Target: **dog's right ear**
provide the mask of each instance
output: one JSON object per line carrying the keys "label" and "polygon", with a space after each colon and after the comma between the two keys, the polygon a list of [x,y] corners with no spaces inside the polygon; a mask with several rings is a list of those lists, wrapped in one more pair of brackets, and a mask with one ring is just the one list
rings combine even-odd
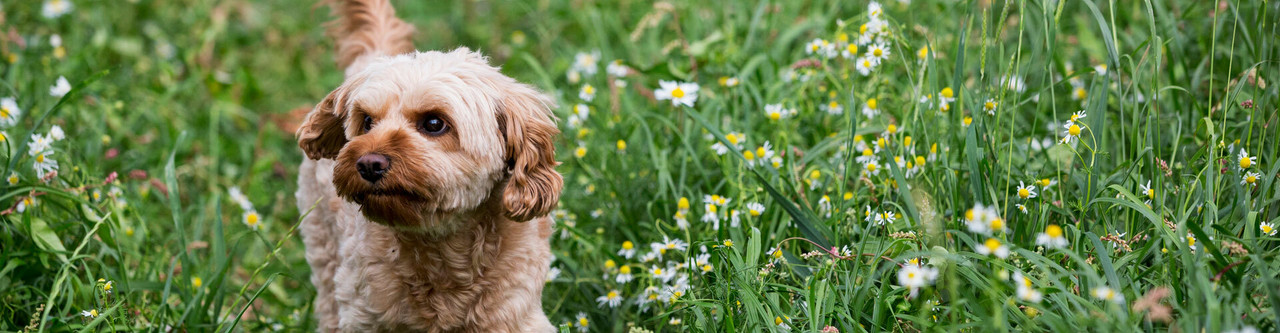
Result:
{"label": "dog's right ear", "polygon": [[297,133],[299,146],[309,158],[314,160],[323,159],[332,159],[336,157],[341,149],[347,142],[344,124],[348,115],[346,108],[347,94],[349,90],[348,85],[344,84],[327,95],[324,100],[315,107],[307,116]]}

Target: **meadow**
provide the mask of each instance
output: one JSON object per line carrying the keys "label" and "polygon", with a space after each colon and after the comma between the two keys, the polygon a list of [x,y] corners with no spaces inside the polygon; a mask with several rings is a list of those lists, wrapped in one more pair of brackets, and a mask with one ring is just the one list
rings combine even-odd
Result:
{"label": "meadow", "polygon": [[[1273,1],[942,0],[820,1],[541,1],[395,1],[400,16],[418,28],[415,40],[421,50],[479,49],[507,74],[554,95],[561,133],[557,150],[565,182],[551,242],[555,256],[544,292],[544,310],[562,332],[1167,331],[1200,332],[1275,332],[1280,315],[1279,204],[1280,3]],[[309,273],[297,227],[302,213],[293,200],[300,154],[293,133],[305,112],[343,79],[323,27],[329,10],[310,1],[186,0],[2,0],[0,6],[0,136],[5,178],[0,187],[0,331],[314,331]]]}

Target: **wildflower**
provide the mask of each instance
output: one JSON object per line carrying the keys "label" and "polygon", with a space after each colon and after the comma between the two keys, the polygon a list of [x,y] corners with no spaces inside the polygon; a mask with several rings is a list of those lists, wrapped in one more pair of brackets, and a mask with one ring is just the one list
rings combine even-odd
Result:
{"label": "wildflower", "polygon": [[243,216],[243,221],[246,226],[253,230],[259,230],[260,224],[261,216],[255,211],[250,210],[245,212]]}
{"label": "wildflower", "polygon": [[65,139],[65,133],[63,129],[58,125],[53,125],[50,130],[48,136],[54,141],[59,141]]}
{"label": "wildflower", "polygon": [[621,284],[629,282],[634,279],[631,267],[626,265],[624,265],[619,268],[619,272],[615,279],[616,282]]}
{"label": "wildflower", "polygon": [[605,295],[601,296],[596,299],[598,306],[603,307],[607,305],[611,308],[616,308],[621,304],[622,298],[619,293],[619,291],[615,289],[616,290],[611,290]]}
{"label": "wildflower", "polygon": [[590,112],[590,108],[588,105],[579,103],[574,106],[572,110],[573,111],[572,115],[577,116],[581,120],[585,120],[589,118]]}
{"label": "wildflower", "polygon": [[988,98],[983,105],[983,109],[990,115],[994,115],[995,114],[995,110],[998,105],[998,102],[997,102],[993,99]]}
{"label": "wildflower", "polygon": [[996,220],[1000,220],[999,214],[994,207],[987,207],[981,204],[975,204],[975,206],[965,212],[964,219],[969,231],[972,232],[989,235],[993,231],[992,226],[998,224],[1003,228],[1003,221],[995,222]]}
{"label": "wildflower", "polygon": [[583,332],[584,333],[589,331],[589,320],[584,312],[579,312],[576,317],[576,323],[579,332]]}
{"label": "wildflower", "polygon": [[878,102],[876,98],[871,98],[866,101],[866,103],[862,109],[862,113],[868,118],[873,118],[881,112],[878,109]]}
{"label": "wildflower", "polygon": [[596,89],[590,84],[584,84],[581,88],[579,94],[579,98],[585,101],[590,102],[593,100],[596,93]]}
{"label": "wildflower", "polygon": [[1251,185],[1256,186],[1258,180],[1261,176],[1259,173],[1250,171],[1243,175],[1240,184],[1243,185]]}
{"label": "wildflower", "polygon": [[1065,130],[1063,139],[1061,139],[1063,143],[1071,143],[1072,139],[1076,139],[1080,136],[1082,129],[1080,126],[1072,122],[1068,122],[1068,123],[1064,125]]}
{"label": "wildflower", "polygon": [[1243,170],[1249,169],[1252,165],[1257,163],[1258,156],[1250,156],[1245,148],[1241,147],[1238,154],[1239,164],[1240,169]]}
{"label": "wildflower", "polygon": [[32,134],[30,142],[28,142],[28,155],[35,156],[50,150],[52,146],[53,139],[46,135]]}
{"label": "wildflower", "polygon": [[11,173],[11,174],[7,179],[8,184],[11,185],[16,185],[20,180],[20,179],[17,173]]}
{"label": "wildflower", "polygon": [[45,175],[58,170],[59,166],[57,161],[48,156],[54,153],[51,151],[46,151],[44,152],[40,152],[35,155],[33,167],[38,175]]}
{"label": "wildflower", "polygon": [[1016,207],[1021,213],[1026,214],[1028,213],[1028,208],[1023,204],[1015,204]]}
{"label": "wildflower", "polygon": [[834,44],[830,43],[830,42],[820,38],[816,38],[807,44],[805,48],[806,54],[814,54],[829,58],[833,58],[837,53]]}
{"label": "wildflower", "polygon": [[1035,198],[1036,194],[1035,189],[1037,188],[1033,185],[1027,185],[1020,181],[1020,185],[1017,189],[1017,193],[1018,197],[1025,200],[1026,199]]}
{"label": "wildflower", "polygon": [[1094,66],[1095,72],[1099,75],[1104,75],[1104,77],[1107,73],[1107,65],[1105,64],[1099,64],[1101,65]]}
{"label": "wildflower", "polygon": [[688,83],[662,80],[664,81],[659,81],[660,88],[654,92],[655,96],[658,100],[671,100],[673,106],[678,106],[682,104],[689,107],[693,107],[697,99],[697,93],[700,87],[695,83]]}
{"label": "wildflower", "polygon": [[586,154],[588,149],[584,146],[580,145],[574,149],[574,156],[578,158],[583,158]]}
{"label": "wildflower", "polygon": [[21,110],[18,106],[15,99],[10,97],[0,99],[0,126],[6,127],[14,125],[21,114]]}
{"label": "wildflower", "polygon": [[1155,199],[1156,195],[1155,189],[1151,187],[1151,182],[1149,179],[1146,184],[1140,186],[1140,190],[1142,194],[1147,196],[1149,200],[1150,199]]}
{"label": "wildflower", "polygon": [[988,238],[984,243],[975,247],[975,252],[982,255],[993,255],[1001,259],[1006,258],[1009,254],[1009,249],[998,240],[994,238]]}
{"label": "wildflower", "polygon": [[89,309],[91,310],[86,310],[81,312],[82,317],[93,319],[91,318],[96,318],[99,316],[99,312],[95,309]]}
{"label": "wildflower", "polygon": [[1042,246],[1059,249],[1065,248],[1068,244],[1067,240],[1064,236],[1064,232],[1062,228],[1055,224],[1051,224],[1046,227],[1045,231],[1037,235],[1036,244]]}
{"label": "wildflower", "polygon": [[779,120],[793,115],[796,113],[794,109],[788,109],[784,108],[781,104],[769,104],[765,106],[765,113],[767,117],[771,120]]}
{"label": "wildflower", "polygon": [[194,288],[198,289],[202,287],[202,279],[199,277],[193,277],[191,280],[191,284]]}
{"label": "wildflower", "polygon": [[1087,116],[1086,112],[1084,110],[1080,110],[1071,115],[1068,121],[1069,124],[1074,123]]}
{"label": "wildflower", "polygon": [[916,263],[906,263],[898,270],[898,285],[910,289],[910,296],[914,297],[918,294],[918,289],[931,285],[936,278],[938,273],[936,269],[919,264],[918,260],[912,260]]}
{"label": "wildflower", "polygon": [[1074,88],[1074,89],[1071,96],[1073,101],[1074,100],[1085,100],[1087,97],[1087,91],[1081,86]]}
{"label": "wildflower", "polygon": [[1259,226],[1261,232],[1267,235],[1272,236],[1276,234],[1277,230],[1275,225],[1271,223],[1265,222],[1261,222]]}
{"label": "wildflower", "polygon": [[623,64],[621,59],[610,62],[606,69],[607,74],[611,75],[618,78],[625,77],[629,74],[629,68]]}
{"label": "wildflower", "polygon": [[973,121],[972,117],[968,116],[965,116],[962,120],[962,125],[963,127],[967,127],[971,125]]}
{"label": "wildflower", "polygon": [[101,287],[101,290],[105,293],[109,294],[113,292],[114,288],[114,282],[112,281],[105,281]]}
{"label": "wildflower", "polygon": [[625,152],[627,148],[627,144],[625,140],[617,140],[616,145],[617,149],[621,152]]}
{"label": "wildflower", "polygon": [[895,214],[891,211],[887,210],[881,213],[875,215],[875,221],[877,225],[883,225],[892,224],[895,220]]}
{"label": "wildflower", "polygon": [[1104,285],[1099,287],[1094,288],[1091,293],[1094,298],[1101,300],[1110,301],[1119,304],[1124,304],[1124,296],[1118,293],[1113,289]]}
{"label": "wildflower", "polygon": [[731,77],[723,76],[719,78],[718,82],[721,86],[728,87],[733,87],[737,86],[740,82],[736,77]]}
{"label": "wildflower", "polygon": [[775,319],[775,326],[780,330],[784,332],[788,332],[792,329],[791,328],[787,323],[781,316],[776,316]]}
{"label": "wildflower", "polygon": [[669,250],[686,251],[688,244],[682,240],[677,238],[673,239],[664,236],[664,241],[660,243],[656,242],[651,244],[652,249],[661,253],[665,253],[665,251]]}
{"label": "wildflower", "polygon": [[[701,220],[703,222],[710,223],[714,223],[718,224],[720,219],[718,215],[718,209],[716,205],[712,204],[705,204],[704,214]],[[748,151],[743,154],[752,154]]]}
{"label": "wildflower", "polygon": [[705,252],[698,255],[695,260],[694,265],[704,274],[712,271],[714,267],[709,263],[710,254]]}
{"label": "wildflower", "polygon": [[843,113],[843,108],[837,101],[833,99],[828,103],[824,105],[820,106],[821,109],[829,114],[834,115],[839,115]]}
{"label": "wildflower", "polygon": [[1245,325],[1235,330],[1231,330],[1223,331],[1223,333],[1258,333],[1260,332],[1257,328],[1253,326]]}
{"label": "wildflower", "polygon": [[1196,244],[1197,240],[1193,234],[1191,233],[1187,233],[1186,238],[1187,243],[1189,248],[1193,251],[1197,250]]}
{"label": "wildflower", "polygon": [[757,217],[761,215],[765,210],[765,206],[757,202],[751,202],[746,205],[747,210],[749,214],[753,217]]}
{"label": "wildflower", "polygon": [[878,44],[874,44],[868,48],[868,50],[865,56],[873,59],[877,62],[885,61],[889,56],[889,52],[884,45]]}
{"label": "wildflower", "polygon": [[71,90],[71,86],[65,77],[60,76],[56,81],[54,85],[50,87],[50,95],[54,97],[63,97]]}
{"label": "wildflower", "polygon": [[1020,272],[1014,273],[1014,282],[1016,285],[1016,294],[1018,298],[1031,303],[1037,303],[1041,301],[1042,293],[1034,289],[1032,282],[1030,279],[1024,276]]}
{"label": "wildflower", "polygon": [[950,103],[954,101],[955,97],[954,92],[951,87],[944,87],[939,93],[939,99],[944,103]]}
{"label": "wildflower", "polygon": [[859,49],[858,45],[853,43],[849,43],[845,49],[841,51],[841,56],[846,59],[853,59],[858,56]]}
{"label": "wildflower", "polygon": [[41,14],[46,18],[53,19],[69,13],[74,8],[70,0],[47,0],[43,3]]}
{"label": "wildflower", "polygon": [[575,61],[571,68],[571,71],[578,72],[591,76],[598,72],[598,62],[600,58],[600,51],[596,50],[589,53],[584,52],[580,52],[575,55]]}
{"label": "wildflower", "polygon": [[556,279],[561,273],[561,269],[560,269],[556,267],[552,267],[546,272],[545,282],[549,283]]}
{"label": "wildflower", "polygon": [[1008,89],[1020,93],[1024,92],[1026,88],[1025,82],[1021,76],[1015,75],[1007,75],[1000,78],[1001,85],[1005,86]]}
{"label": "wildflower", "polygon": [[875,1],[871,1],[868,5],[867,14],[869,19],[880,19],[883,12],[882,7],[879,3]]}
{"label": "wildflower", "polygon": [[871,58],[865,57],[857,59],[855,67],[858,72],[863,76],[868,76],[875,68],[878,64]]}
{"label": "wildflower", "polygon": [[675,277],[675,270],[669,267],[665,268],[661,266],[651,265],[650,274],[653,278],[662,280],[665,283],[670,282],[671,279]]}
{"label": "wildflower", "polygon": [[652,303],[658,299],[658,295],[659,289],[653,286],[648,286],[638,297],[636,301],[637,304],[642,307],[648,304]]}
{"label": "wildflower", "polygon": [[876,157],[867,161],[863,163],[864,171],[869,175],[875,176],[879,174],[881,168]]}
{"label": "wildflower", "polygon": [[623,241],[621,249],[616,254],[625,258],[630,259],[635,255],[635,251],[634,243],[630,241]]}
{"label": "wildflower", "polygon": [[920,62],[924,62],[927,58],[929,53],[929,49],[928,46],[922,46],[921,48],[916,51],[918,59]]}

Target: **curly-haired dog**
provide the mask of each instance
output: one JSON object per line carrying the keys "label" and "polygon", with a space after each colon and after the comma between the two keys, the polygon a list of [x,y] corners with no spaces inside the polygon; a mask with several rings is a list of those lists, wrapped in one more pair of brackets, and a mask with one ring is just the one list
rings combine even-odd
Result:
{"label": "curly-haired dog", "polygon": [[316,292],[315,309],[321,331],[538,331],[553,331],[541,307],[541,293],[551,257],[548,240],[553,223],[546,214],[557,204],[563,178],[555,171],[553,139],[558,132],[550,113],[551,101],[545,95],[500,73],[484,56],[464,48],[446,52],[413,52],[410,37],[413,28],[397,18],[387,0],[338,0],[331,4],[338,20],[329,30],[337,39],[339,63],[346,71],[346,80],[311,111],[298,131],[299,145],[308,157],[300,164],[297,204],[307,214],[301,228]]}

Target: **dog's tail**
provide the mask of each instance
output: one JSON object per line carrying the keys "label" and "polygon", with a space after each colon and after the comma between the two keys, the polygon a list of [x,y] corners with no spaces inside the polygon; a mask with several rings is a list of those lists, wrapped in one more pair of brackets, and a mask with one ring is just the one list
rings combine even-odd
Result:
{"label": "dog's tail", "polygon": [[324,0],[331,7],[331,14],[337,18],[328,24],[328,34],[336,40],[338,65],[349,74],[358,72],[370,58],[381,55],[395,55],[414,51],[411,38],[415,28],[396,17],[395,10],[388,0]]}

